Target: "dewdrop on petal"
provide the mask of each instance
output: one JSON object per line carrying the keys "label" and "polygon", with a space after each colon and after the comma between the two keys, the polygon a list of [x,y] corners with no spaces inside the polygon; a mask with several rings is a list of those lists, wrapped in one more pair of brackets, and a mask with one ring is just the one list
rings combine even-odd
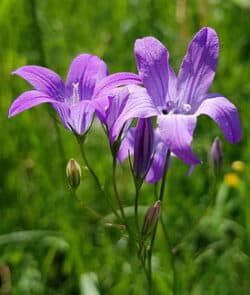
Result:
{"label": "dewdrop on petal", "polygon": [[149,208],[146,213],[144,219],[144,223],[142,229],[142,236],[147,237],[153,230],[157,223],[158,219],[160,215],[160,211],[161,201],[159,200],[157,201],[156,201],[154,205]]}
{"label": "dewdrop on petal", "polygon": [[81,168],[79,164],[74,159],[70,159],[66,167],[66,173],[70,187],[73,189],[77,189],[78,185],[79,187],[81,176]]}

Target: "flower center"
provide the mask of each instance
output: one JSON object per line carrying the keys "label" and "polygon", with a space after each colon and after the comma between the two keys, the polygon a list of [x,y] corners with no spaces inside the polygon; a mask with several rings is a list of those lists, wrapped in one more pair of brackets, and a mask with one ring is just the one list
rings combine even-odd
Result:
{"label": "flower center", "polygon": [[73,91],[71,99],[72,99],[72,103],[73,105],[77,104],[80,100],[79,91],[79,82],[75,83],[72,83]]}
{"label": "flower center", "polygon": [[175,102],[170,100],[171,101],[168,101],[165,108],[163,109],[162,110],[162,114],[166,115],[167,114],[186,114],[190,113],[190,112],[192,108],[190,104],[185,103],[179,104]]}
{"label": "flower center", "polygon": [[191,108],[191,106],[192,105],[183,103],[181,106],[181,108],[182,112],[186,113],[190,112]]}

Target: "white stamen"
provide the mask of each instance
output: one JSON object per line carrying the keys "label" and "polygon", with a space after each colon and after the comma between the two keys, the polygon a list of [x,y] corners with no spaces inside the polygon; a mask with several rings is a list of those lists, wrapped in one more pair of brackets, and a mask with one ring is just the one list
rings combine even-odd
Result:
{"label": "white stamen", "polygon": [[189,104],[187,104],[183,103],[181,107],[181,109],[184,113],[188,113],[191,109],[191,105]]}
{"label": "white stamen", "polygon": [[72,83],[73,91],[72,98],[71,96],[72,102],[73,105],[77,104],[80,100],[79,93],[79,82],[75,83]]}

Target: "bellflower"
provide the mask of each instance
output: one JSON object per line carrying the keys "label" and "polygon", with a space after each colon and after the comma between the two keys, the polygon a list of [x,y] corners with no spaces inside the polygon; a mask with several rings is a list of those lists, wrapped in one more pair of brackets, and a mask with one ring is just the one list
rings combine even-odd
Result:
{"label": "bellflower", "polygon": [[19,113],[42,103],[50,103],[58,113],[63,123],[66,128],[79,134],[84,134],[90,126],[93,118],[93,114],[95,110],[92,101],[105,95],[115,87],[128,83],[140,83],[140,79],[137,75],[130,73],[119,73],[108,76],[108,69],[106,64],[99,57],[89,54],[80,54],[71,63],[67,77],[66,83],[54,72],[46,68],[38,66],[23,66],[12,73],[18,75],[30,83],[36,89],[25,92],[18,97],[12,104],[9,111],[9,118]]}
{"label": "bellflower", "polygon": [[[204,114],[210,116],[219,126],[224,134],[225,138],[231,143],[237,143],[241,138],[242,134],[239,117],[236,107],[224,97],[219,94],[208,94],[208,91],[213,81],[217,65],[219,46],[219,42],[216,32],[211,28],[205,27],[198,32],[191,41],[177,77],[169,64],[169,53],[162,43],[153,37],[146,37],[135,41],[135,54],[138,70],[143,83],[147,91],[144,97],[139,95],[135,102],[137,106],[135,111],[132,103],[125,108],[115,124],[114,129],[119,128],[127,120],[135,117],[146,117],[157,116],[157,122],[161,139],[163,142],[174,154],[185,162],[192,165],[200,163],[191,148],[191,144],[193,137],[193,133],[196,126],[198,116]],[[144,116],[140,115],[144,109]]]}

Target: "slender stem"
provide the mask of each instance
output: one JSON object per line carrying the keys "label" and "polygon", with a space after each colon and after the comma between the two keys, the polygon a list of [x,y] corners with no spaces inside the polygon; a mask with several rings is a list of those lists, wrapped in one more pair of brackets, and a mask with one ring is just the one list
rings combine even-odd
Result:
{"label": "slender stem", "polygon": [[72,196],[77,200],[80,206],[81,207],[88,210],[95,218],[99,219],[103,219],[103,216],[98,212],[84,203],[83,201],[79,199],[76,193],[76,191],[77,190],[73,189],[70,191],[72,192]]}
{"label": "slender stem", "polygon": [[114,157],[113,156],[112,173],[112,180],[114,192],[115,198],[117,203],[120,210],[120,212],[124,222],[127,223],[126,220],[125,212],[124,211],[119,195],[116,182],[116,158]]}
{"label": "slender stem", "polygon": [[[149,294],[152,294],[152,253],[157,230],[158,222],[157,223],[154,229],[151,240],[148,255],[148,263],[149,281]],[[162,202],[164,195],[165,186],[166,182],[168,167],[168,165],[170,157],[171,152],[168,150],[164,166],[163,176],[161,184],[159,199]],[[172,255],[171,252],[170,255]]]}
{"label": "slender stem", "polygon": [[[124,209],[120,198],[117,186],[116,179],[116,158],[114,155],[113,157],[112,172],[112,176],[113,188],[115,196],[116,201],[120,210],[120,211],[122,218],[122,223],[124,223],[126,227],[128,234],[130,238],[131,242],[133,242],[135,241],[134,236],[134,234],[130,227],[126,217]],[[133,245],[134,247],[134,242]]]}
{"label": "slender stem", "polygon": [[78,202],[81,208],[88,210],[91,214],[93,216],[97,219],[99,220],[103,220],[104,226],[109,227],[111,227],[116,228],[121,230],[125,230],[127,228],[124,225],[120,224],[115,224],[110,222],[106,220],[105,219],[101,214],[94,209],[89,206],[81,200],[79,198],[76,193],[76,190],[74,189],[71,190],[72,195]]}
{"label": "slender stem", "polygon": [[[150,284],[151,280],[149,272],[146,267],[145,262],[144,260],[143,262],[141,258],[141,262],[146,276],[148,282],[148,286],[152,285]],[[151,291],[148,293],[151,294]]]}
{"label": "slender stem", "polygon": [[83,143],[79,143],[80,147],[81,154],[86,166],[87,166],[87,167],[95,182],[97,186],[100,191],[100,192],[104,193],[103,189],[98,177],[97,176],[93,169],[90,165],[86,156],[85,152],[84,145]]}
{"label": "slender stem", "polygon": [[170,150],[168,150],[165,162],[164,168],[163,177],[161,185],[160,192],[159,200],[162,202],[164,195],[165,186],[166,182],[168,167],[169,160],[170,158],[170,154],[171,154]]}
{"label": "slender stem", "polygon": [[135,221],[138,234],[140,234],[140,228],[138,214],[138,203],[139,199],[140,187],[139,188],[136,184],[135,189],[135,204],[134,209]]}
{"label": "slender stem", "polygon": [[162,217],[160,217],[160,220],[164,235],[164,236],[166,240],[169,252],[170,258],[170,262],[173,274],[173,284],[172,286],[173,294],[177,294],[178,291],[177,286],[177,278],[175,264],[174,259],[174,255],[172,251],[172,247],[167,230],[166,226],[165,225]]}
{"label": "slender stem", "polygon": [[93,178],[98,188],[101,193],[105,198],[112,211],[118,220],[121,220],[121,218],[117,212],[114,208],[105,192],[105,191],[102,186],[98,177],[93,169],[90,165],[87,158],[85,153],[84,144],[78,136],[76,135],[77,140],[79,144],[81,155],[84,161],[84,162]]}

